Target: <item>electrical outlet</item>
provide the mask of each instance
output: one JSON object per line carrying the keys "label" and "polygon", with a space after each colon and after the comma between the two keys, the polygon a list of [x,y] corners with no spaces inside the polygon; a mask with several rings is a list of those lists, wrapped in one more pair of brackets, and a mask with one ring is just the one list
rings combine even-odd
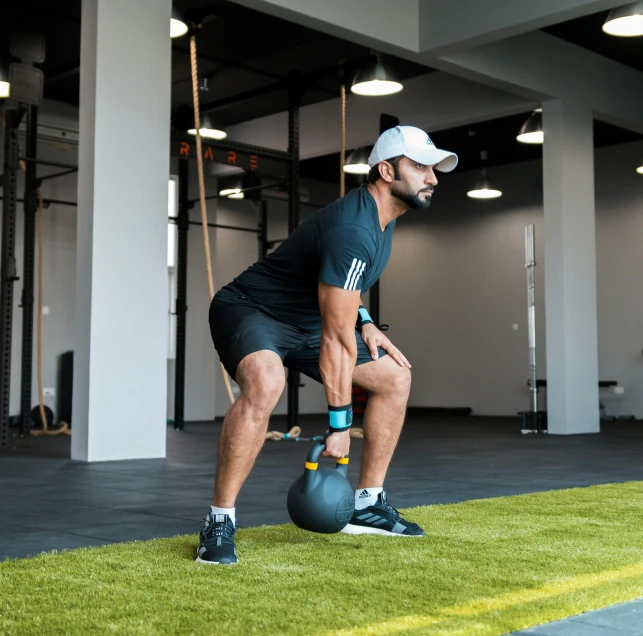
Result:
{"label": "electrical outlet", "polygon": [[50,310],[49,306],[43,306],[42,309],[42,315],[48,315],[50,314]]}
{"label": "electrical outlet", "polygon": [[43,391],[43,396],[46,397],[55,397],[55,389],[53,388],[44,388]]}
{"label": "electrical outlet", "polygon": [[519,329],[519,325],[517,324],[513,324],[513,329],[514,331],[518,331]]}

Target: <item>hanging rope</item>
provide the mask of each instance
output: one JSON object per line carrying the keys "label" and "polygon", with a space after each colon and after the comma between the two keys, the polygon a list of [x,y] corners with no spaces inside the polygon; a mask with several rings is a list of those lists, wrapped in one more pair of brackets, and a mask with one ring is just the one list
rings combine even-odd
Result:
{"label": "hanging rope", "polygon": [[[198,82],[197,57],[196,44],[196,37],[193,33],[190,40],[190,51],[193,95],[197,153],[198,179],[203,235],[205,256],[207,272],[209,296],[210,302],[214,296],[214,287],[211,260],[207,212],[205,193],[203,164],[202,145],[200,130],[200,106]],[[230,404],[234,404],[235,400],[228,375],[222,363],[220,362],[221,369]]]}
{"label": "hanging rope", "polygon": [[43,293],[43,266],[44,244],[44,206],[40,187],[36,191],[38,201],[37,232],[38,255],[37,284],[38,288],[37,295],[37,377],[39,401],[39,409],[42,425],[42,429],[33,429],[29,432],[32,436],[53,435],[61,435],[59,434],[71,435],[71,431],[67,422],[61,421],[56,429],[49,429],[44,407],[43,388],[42,359],[42,337]]}
{"label": "hanging rope", "polygon": [[344,197],[345,193],[345,175],[344,171],[346,143],[346,92],[345,85],[342,83],[340,87],[341,103],[341,128],[340,137],[341,141],[340,146],[341,146],[340,153],[340,197]]}

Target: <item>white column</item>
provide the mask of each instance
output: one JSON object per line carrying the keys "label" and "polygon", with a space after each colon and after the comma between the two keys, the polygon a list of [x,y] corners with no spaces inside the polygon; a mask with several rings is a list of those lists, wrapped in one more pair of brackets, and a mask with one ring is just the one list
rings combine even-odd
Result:
{"label": "white column", "polygon": [[545,285],[548,427],[551,434],[595,433],[600,431],[598,375],[596,272],[593,125],[592,110],[585,104],[555,99],[543,105],[543,125],[545,133],[543,152],[545,253]]}
{"label": "white column", "polygon": [[77,250],[76,338],[74,368],[72,459],[87,461],[164,457],[166,448],[167,298],[167,218],[171,77],[170,0],[82,0],[80,118]]}

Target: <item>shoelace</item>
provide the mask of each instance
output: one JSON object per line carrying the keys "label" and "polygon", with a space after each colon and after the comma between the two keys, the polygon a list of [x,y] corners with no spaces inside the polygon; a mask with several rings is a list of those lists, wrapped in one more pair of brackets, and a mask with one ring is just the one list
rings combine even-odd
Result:
{"label": "shoelace", "polygon": [[399,511],[389,504],[386,498],[382,496],[381,501],[381,507],[383,507],[387,512],[391,512],[394,516],[394,520],[396,520],[396,521],[401,518]]}
{"label": "shoelace", "polygon": [[204,533],[207,539],[218,537],[224,537],[232,540],[234,533],[234,529],[227,522],[223,523],[212,522],[204,529]]}

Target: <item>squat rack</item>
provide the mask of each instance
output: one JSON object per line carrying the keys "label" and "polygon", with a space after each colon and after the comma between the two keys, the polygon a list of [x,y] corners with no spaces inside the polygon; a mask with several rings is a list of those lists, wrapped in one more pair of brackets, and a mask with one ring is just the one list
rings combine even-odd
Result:
{"label": "squat rack", "polygon": [[[288,234],[292,233],[300,223],[299,152],[300,109],[302,85],[294,75],[287,84],[289,98],[288,121],[288,150],[284,151],[232,141],[202,139],[203,160],[241,167],[250,172],[266,171],[265,165],[270,172],[282,175],[284,165],[287,169],[287,179],[245,188],[241,192],[255,192],[287,184],[288,202]],[[175,220],[178,228],[177,273],[177,295],[175,307],[176,325],[176,348],[174,394],[174,429],[180,430],[184,429],[187,289],[187,247],[189,224],[202,225],[189,220],[189,211],[196,201],[188,199],[189,159],[196,158],[196,146],[193,136],[173,130],[171,154],[179,158],[178,181],[178,215]],[[267,239],[267,201],[261,199],[259,203],[257,229],[210,223],[210,227],[257,233],[258,241],[258,259],[265,257],[272,244]],[[302,385],[299,372],[289,369],[287,377],[287,431],[297,425],[299,408],[299,389]],[[284,87],[282,83],[268,87],[272,90]],[[211,195],[208,199],[219,198],[219,195]]]}
{"label": "squat rack", "polygon": [[[38,105],[18,103],[18,107],[5,111],[4,150],[3,173],[0,178],[3,189],[2,201],[3,205],[1,259],[0,274],[0,447],[6,446],[10,421],[11,362],[14,285],[18,280],[15,251],[17,203],[23,203],[25,216],[24,239],[23,287],[21,299],[22,315],[20,413],[19,417],[21,435],[26,435],[30,427],[29,419],[31,408],[33,352],[35,250],[36,236],[36,215],[38,211],[37,191],[43,181],[71,174],[78,170],[77,166],[37,158]],[[20,149],[18,140],[20,124],[26,114],[26,156],[20,157]],[[21,164],[25,171],[24,197],[18,200],[17,193],[18,184],[17,174]],[[37,176],[37,165],[61,168],[61,172],[41,176]],[[43,202],[46,208],[51,204],[76,206],[75,202],[44,198]]]}

